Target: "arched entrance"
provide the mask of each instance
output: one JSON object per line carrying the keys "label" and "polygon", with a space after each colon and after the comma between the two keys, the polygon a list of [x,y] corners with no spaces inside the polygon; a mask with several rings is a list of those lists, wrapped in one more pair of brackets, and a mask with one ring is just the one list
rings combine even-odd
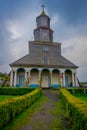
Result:
{"label": "arched entrance", "polygon": [[54,88],[58,88],[60,85],[60,71],[56,69],[55,68],[52,72],[52,87]]}
{"label": "arched entrance", "polygon": [[72,71],[70,70],[66,70],[65,73],[65,86],[68,87],[72,87]]}
{"label": "arched entrance", "polygon": [[21,68],[20,67],[17,71],[17,82],[16,86],[24,86],[25,74],[25,69]]}
{"label": "arched entrance", "polygon": [[47,69],[43,69],[41,73],[41,81],[42,79],[41,83],[41,87],[44,88],[49,88],[50,86],[50,71]]}
{"label": "arched entrance", "polygon": [[39,87],[39,70],[35,68],[31,70],[30,73],[30,87],[37,88],[35,87]]}

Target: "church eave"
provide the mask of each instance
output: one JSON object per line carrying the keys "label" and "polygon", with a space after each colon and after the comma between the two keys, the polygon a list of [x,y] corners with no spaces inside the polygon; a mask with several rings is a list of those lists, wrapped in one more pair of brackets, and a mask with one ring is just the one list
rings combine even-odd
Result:
{"label": "church eave", "polygon": [[39,19],[41,17],[47,17],[50,21],[50,17],[47,15],[46,14],[44,15],[40,14],[42,15],[40,15],[36,17],[36,22],[38,18]]}
{"label": "church eave", "polygon": [[[54,45],[58,46],[62,44],[63,43],[56,42],[44,41],[29,41],[29,43],[31,43],[35,44],[33,43],[38,44],[43,44],[47,45],[45,44],[49,45],[52,45],[56,46]],[[51,44],[49,44],[49,43],[50,43]]]}
{"label": "church eave", "polygon": [[40,27],[33,30],[35,31],[41,29],[48,29],[50,33],[51,32],[55,32],[53,30],[45,26],[44,27]]}
{"label": "church eave", "polygon": [[32,64],[10,64],[11,67],[41,67],[45,68],[43,67],[54,68],[78,68],[78,66],[70,66],[58,65],[49,65],[41,64],[43,65],[39,64],[38,65]]}

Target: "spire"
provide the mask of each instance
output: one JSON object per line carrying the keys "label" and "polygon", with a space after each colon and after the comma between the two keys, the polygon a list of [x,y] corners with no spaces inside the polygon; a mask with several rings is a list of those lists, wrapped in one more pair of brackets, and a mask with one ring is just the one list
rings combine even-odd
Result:
{"label": "spire", "polygon": [[52,42],[53,40],[53,32],[50,28],[50,20],[49,16],[46,15],[44,10],[45,6],[44,5],[40,6],[42,7],[42,11],[40,15],[37,17],[36,18],[37,27],[36,28],[34,31],[34,40],[37,41],[48,41]]}
{"label": "spire", "polygon": [[42,7],[42,11],[41,14],[42,16],[46,15],[44,10],[45,6],[45,5],[40,6]]}

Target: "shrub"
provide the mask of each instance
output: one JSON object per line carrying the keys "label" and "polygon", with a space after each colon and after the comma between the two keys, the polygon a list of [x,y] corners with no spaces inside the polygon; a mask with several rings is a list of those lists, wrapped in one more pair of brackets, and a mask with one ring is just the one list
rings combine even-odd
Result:
{"label": "shrub", "polygon": [[79,99],[70,94],[66,89],[60,89],[60,93],[59,94],[64,106],[66,111],[68,112],[70,119],[73,124],[75,130],[87,130],[87,104],[83,101],[82,101]]}
{"label": "shrub", "polygon": [[68,88],[70,89],[66,89],[72,94],[74,94],[81,93],[79,94],[87,93],[87,89],[85,88]]}
{"label": "shrub", "polygon": [[30,93],[28,93],[15,99],[12,99],[8,101],[4,101],[1,103],[0,104],[0,129],[3,129],[9,122],[11,120],[20,113],[26,108],[28,107],[38,99],[41,95],[41,93],[42,93],[40,88],[36,89]]}
{"label": "shrub", "polygon": [[33,88],[15,88],[17,87],[11,88],[3,87],[2,89],[0,86],[0,94],[3,95],[23,95],[32,91],[33,90],[35,89]]}

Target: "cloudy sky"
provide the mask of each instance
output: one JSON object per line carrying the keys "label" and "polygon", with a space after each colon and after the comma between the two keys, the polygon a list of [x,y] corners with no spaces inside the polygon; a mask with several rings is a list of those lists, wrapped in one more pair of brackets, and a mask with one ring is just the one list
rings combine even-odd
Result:
{"label": "cloudy sky", "polygon": [[79,66],[78,73],[78,78],[82,81],[87,81],[87,0],[33,0],[0,0],[0,72],[9,72],[10,70],[9,64],[20,58],[28,53],[28,41],[33,40],[33,30],[36,26],[36,22],[35,21],[37,16],[40,15],[41,11],[41,6],[42,4],[46,5],[45,12],[50,16],[51,20],[51,27],[54,31],[54,41],[63,43],[62,44],[62,55],[64,56],[78,66]]}

